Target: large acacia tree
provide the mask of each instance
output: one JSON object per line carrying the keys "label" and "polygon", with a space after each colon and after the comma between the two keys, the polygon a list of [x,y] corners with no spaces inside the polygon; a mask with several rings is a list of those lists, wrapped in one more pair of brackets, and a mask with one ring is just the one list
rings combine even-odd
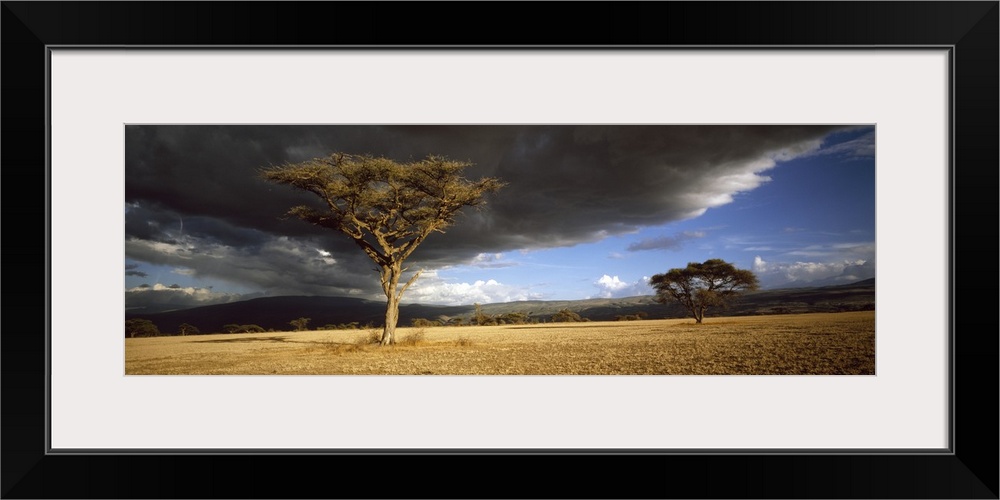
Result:
{"label": "large acacia tree", "polygon": [[650,283],[657,292],[657,301],[661,303],[677,302],[684,306],[695,319],[698,324],[702,323],[706,309],[711,306],[723,306],[732,298],[740,293],[758,289],[760,284],[752,271],[738,269],[733,265],[720,259],[711,259],[701,263],[689,263],[686,268],[674,268],[665,273],[652,276]]}
{"label": "large acacia tree", "polygon": [[463,207],[477,207],[485,203],[485,195],[498,191],[505,184],[494,178],[484,178],[474,181],[466,179],[461,174],[471,163],[454,161],[438,156],[429,156],[422,160],[404,163],[381,157],[335,153],[330,156],[263,169],[262,175],[266,180],[290,186],[316,194],[326,206],[322,209],[306,206],[295,206],[287,213],[309,223],[342,232],[354,241],[378,267],[382,289],[387,298],[384,329],[380,341],[381,345],[394,344],[400,298],[405,291],[421,275],[419,270],[400,287],[401,276],[408,268],[403,267],[404,262],[431,233],[442,232],[453,223],[456,215]]}

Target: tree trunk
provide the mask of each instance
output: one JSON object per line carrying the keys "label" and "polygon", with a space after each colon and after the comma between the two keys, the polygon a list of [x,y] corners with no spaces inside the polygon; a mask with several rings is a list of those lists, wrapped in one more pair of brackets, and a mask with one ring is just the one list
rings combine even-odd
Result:
{"label": "tree trunk", "polygon": [[382,284],[383,290],[387,298],[387,302],[384,327],[382,337],[379,343],[383,346],[388,345],[395,344],[395,330],[398,320],[398,310],[401,293],[398,289],[398,285],[402,272],[402,262],[397,261],[382,267]]}
{"label": "tree trunk", "polygon": [[700,324],[702,322],[702,318],[701,309],[697,305],[691,304],[685,304],[689,312],[696,321],[696,324]]}
{"label": "tree trunk", "polygon": [[398,286],[402,274],[404,270],[402,267],[402,260],[398,260],[382,266],[381,275],[383,290],[387,297],[387,303],[384,328],[382,337],[379,343],[384,346],[385,345],[395,344],[395,330],[398,320],[399,304],[402,295],[406,290],[420,275],[422,271],[418,271],[401,287]]}
{"label": "tree trunk", "polygon": [[697,324],[701,324],[704,316],[704,308],[698,308],[695,312],[696,325]]}
{"label": "tree trunk", "polygon": [[392,297],[388,297],[385,318],[385,322],[382,337],[380,341],[380,345],[384,346],[386,345],[395,344],[395,330],[398,320],[399,295],[394,293]]}

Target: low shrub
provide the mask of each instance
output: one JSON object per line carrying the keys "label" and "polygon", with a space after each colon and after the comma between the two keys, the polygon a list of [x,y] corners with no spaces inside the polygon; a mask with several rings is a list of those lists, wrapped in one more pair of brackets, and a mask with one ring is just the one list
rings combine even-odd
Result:
{"label": "low shrub", "polygon": [[414,331],[402,339],[397,341],[395,345],[402,346],[415,346],[424,344],[425,336],[425,331],[421,328]]}

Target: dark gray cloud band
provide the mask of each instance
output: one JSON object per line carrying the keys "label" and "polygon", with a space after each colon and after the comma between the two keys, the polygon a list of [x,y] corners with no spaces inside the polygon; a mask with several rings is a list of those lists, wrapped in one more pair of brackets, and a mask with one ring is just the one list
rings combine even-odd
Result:
{"label": "dark gray cloud band", "polygon": [[[575,245],[699,215],[709,208],[730,202],[734,193],[752,189],[767,180],[760,174],[779,161],[816,152],[824,137],[839,128],[827,126],[664,126],[648,125],[598,126],[577,125],[453,126],[226,126],[132,125],[125,128],[126,255],[130,260],[189,267],[198,275],[217,277],[282,293],[369,293],[376,289],[370,262],[345,236],[283,216],[291,206],[317,203],[315,196],[261,180],[257,174],[261,167],[303,160],[339,151],[409,160],[435,154],[472,162],[467,177],[498,176],[509,185],[491,198],[483,211],[466,210],[446,233],[433,235],[412,255],[413,265],[431,267],[467,263],[484,253]],[[668,248],[684,240],[643,241],[630,250]]]}
{"label": "dark gray cloud band", "polygon": [[697,231],[688,231],[675,235],[641,240],[631,244],[627,248],[628,251],[663,250],[669,249],[672,250],[678,250],[683,247],[684,243],[690,240],[704,237],[706,233]]}

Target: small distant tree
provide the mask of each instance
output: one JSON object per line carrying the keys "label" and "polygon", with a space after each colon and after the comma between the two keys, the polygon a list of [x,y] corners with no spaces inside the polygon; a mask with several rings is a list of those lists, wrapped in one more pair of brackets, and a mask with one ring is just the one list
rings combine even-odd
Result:
{"label": "small distant tree", "polygon": [[730,299],[743,292],[759,289],[758,279],[751,271],[738,269],[733,265],[720,259],[711,259],[701,263],[689,263],[686,268],[674,268],[665,273],[652,276],[650,283],[657,292],[656,300],[661,303],[677,302],[686,308],[698,324],[702,323],[705,312],[709,307],[716,306],[724,307]]}
{"label": "small distant tree", "polygon": [[245,325],[235,324],[228,324],[223,326],[223,331],[226,333],[262,333],[268,331],[275,331],[273,330],[266,330],[262,327],[258,325],[254,324]]}
{"label": "small distant tree", "polygon": [[481,304],[477,303],[474,303],[474,315],[473,319],[475,325],[486,325],[489,319],[487,315],[482,312]]}
{"label": "small distant tree", "polygon": [[125,321],[125,334],[131,338],[138,337],[158,336],[160,333],[155,324],[151,320],[134,318]]}
{"label": "small distant tree", "polygon": [[199,329],[187,323],[183,323],[178,327],[178,331],[179,335],[195,335],[200,333]]}
{"label": "small distant tree", "polygon": [[411,326],[416,327],[434,327],[442,325],[436,321],[423,318],[415,318],[411,320]]}
{"label": "small distant tree", "polygon": [[293,326],[296,331],[303,331],[307,330],[307,326],[311,319],[311,318],[300,317],[289,322],[289,324]]}
{"label": "small distant tree", "polygon": [[579,314],[567,309],[563,309],[558,312],[551,317],[551,322],[579,322],[583,320]]}
{"label": "small distant tree", "polygon": [[332,156],[264,169],[261,176],[268,181],[287,185],[315,194],[326,205],[323,210],[305,206],[294,207],[287,213],[310,223],[344,233],[355,242],[378,267],[382,289],[387,298],[385,320],[380,345],[394,344],[401,296],[420,274],[419,270],[401,286],[401,276],[408,269],[402,266],[418,246],[433,232],[442,232],[453,223],[455,217],[462,207],[483,205],[485,194],[497,191],[505,185],[496,178],[484,178],[474,181],[465,179],[461,172],[472,163],[453,161],[433,155],[414,162],[401,163],[382,157],[356,156],[336,152]]}
{"label": "small distant tree", "polygon": [[500,321],[505,324],[524,324],[529,322],[529,317],[527,314],[518,312],[514,312],[510,313],[505,313],[500,316]]}

